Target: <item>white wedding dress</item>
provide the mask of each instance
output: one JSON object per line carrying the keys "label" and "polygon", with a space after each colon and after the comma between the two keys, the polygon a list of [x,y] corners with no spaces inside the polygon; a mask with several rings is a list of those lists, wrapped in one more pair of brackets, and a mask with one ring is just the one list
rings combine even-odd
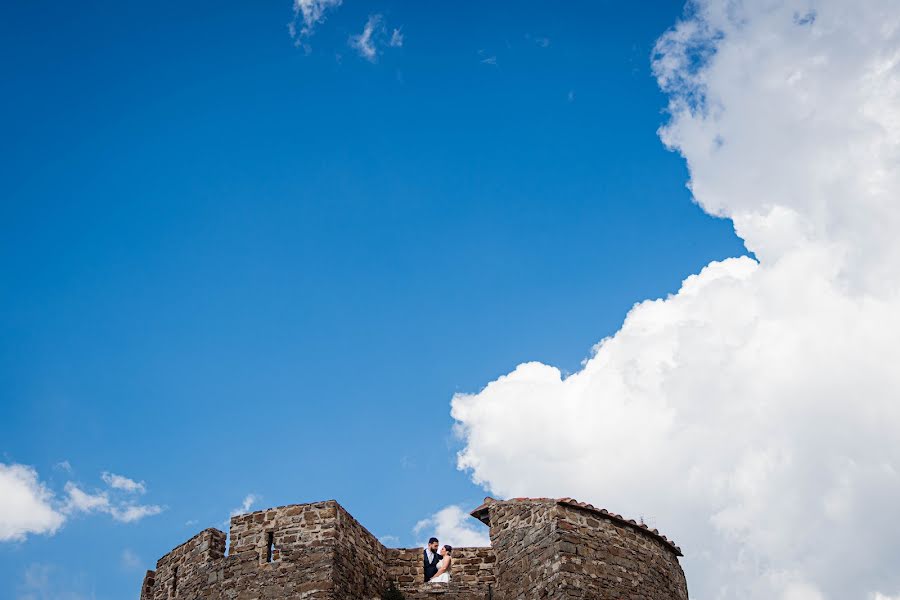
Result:
{"label": "white wedding dress", "polygon": [[[429,582],[434,583],[449,583],[450,579],[450,565],[448,565],[448,570],[444,572],[444,573],[429,580]],[[452,558],[451,563],[452,565]]]}
{"label": "white wedding dress", "polygon": [[449,583],[450,579],[450,572],[445,572],[439,576],[433,577],[430,581],[430,583]]}

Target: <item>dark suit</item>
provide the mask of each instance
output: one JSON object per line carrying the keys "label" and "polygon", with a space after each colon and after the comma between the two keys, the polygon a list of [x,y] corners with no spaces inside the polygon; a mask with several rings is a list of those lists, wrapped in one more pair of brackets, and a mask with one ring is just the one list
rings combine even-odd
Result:
{"label": "dark suit", "polygon": [[431,562],[428,561],[428,557],[427,550],[423,550],[423,555],[424,577],[425,582],[429,581],[435,575],[438,570],[438,566],[443,558],[439,553],[435,552]]}

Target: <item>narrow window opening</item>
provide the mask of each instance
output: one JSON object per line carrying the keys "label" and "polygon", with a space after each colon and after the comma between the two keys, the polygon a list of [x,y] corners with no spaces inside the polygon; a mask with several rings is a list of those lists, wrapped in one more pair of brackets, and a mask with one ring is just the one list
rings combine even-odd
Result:
{"label": "narrow window opening", "polygon": [[266,562],[270,563],[273,562],[274,556],[274,532],[267,532],[267,557]]}
{"label": "narrow window opening", "polygon": [[173,599],[177,594],[178,572],[178,567],[174,567],[173,571],[173,575],[171,587],[171,592]]}

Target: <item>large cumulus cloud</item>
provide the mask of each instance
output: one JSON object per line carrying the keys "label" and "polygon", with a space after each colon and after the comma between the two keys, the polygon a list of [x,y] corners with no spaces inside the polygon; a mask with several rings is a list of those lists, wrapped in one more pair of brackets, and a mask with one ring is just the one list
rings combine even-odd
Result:
{"label": "large cumulus cloud", "polygon": [[617,333],[597,344],[579,372],[564,378],[556,367],[537,363],[524,364],[475,393],[454,396],[451,410],[464,445],[458,464],[495,495],[574,496],[649,520],[682,545],[692,598],[868,599],[900,594],[900,284],[900,5],[893,1],[707,0],[689,5],[685,18],[659,39],[653,61],[654,72],[670,99],[670,118],[660,132],[663,142],[686,157],[695,199],[708,213],[729,218],[755,258],[737,257],[711,263],[670,297],[636,304]]}

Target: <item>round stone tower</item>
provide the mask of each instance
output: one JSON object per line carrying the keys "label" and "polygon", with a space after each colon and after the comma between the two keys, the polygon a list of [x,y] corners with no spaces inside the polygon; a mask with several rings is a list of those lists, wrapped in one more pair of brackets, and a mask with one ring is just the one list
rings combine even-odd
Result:
{"label": "round stone tower", "polygon": [[574,599],[619,600],[623,598],[640,598],[644,600],[688,600],[686,579],[678,561],[682,551],[658,531],[603,509],[567,498],[520,498],[504,501],[486,498],[484,503],[471,514],[489,526],[492,547],[497,558],[495,599]]}

